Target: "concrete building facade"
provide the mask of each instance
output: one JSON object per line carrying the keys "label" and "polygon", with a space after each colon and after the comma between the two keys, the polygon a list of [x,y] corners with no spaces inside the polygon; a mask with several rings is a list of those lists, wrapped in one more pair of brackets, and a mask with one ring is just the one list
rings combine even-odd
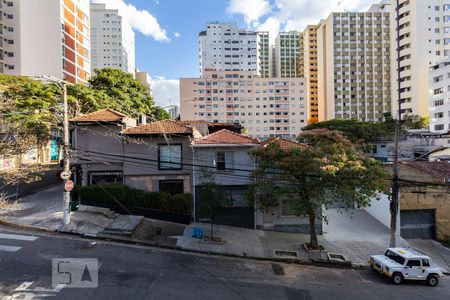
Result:
{"label": "concrete building facade", "polygon": [[390,13],[382,9],[365,12],[355,12],[333,13],[325,20],[321,22],[317,30],[317,54],[319,121],[334,119],[355,119],[372,122],[382,121],[385,113],[391,113],[390,42]]}
{"label": "concrete building facade", "polygon": [[297,73],[297,62],[299,58],[301,35],[301,33],[297,31],[291,31],[289,32],[280,32],[275,40],[275,62],[276,68],[275,77],[286,78],[290,78],[301,77]]}
{"label": "concrete building facade", "polygon": [[450,132],[450,58],[446,58],[431,67],[429,75],[429,104],[430,126],[430,131],[435,132]]}
{"label": "concrete building facade", "polygon": [[[446,0],[399,0],[399,37],[400,43],[399,52],[397,56],[397,19],[396,0],[391,0],[390,10],[391,14],[391,55],[392,93],[392,114],[397,117],[398,108],[397,104],[398,96],[398,77],[401,81],[401,113],[426,117],[429,113],[429,95],[428,74],[429,68],[439,61],[450,55],[450,2]],[[399,69],[397,65],[397,59],[401,60]]]}
{"label": "concrete building facade", "polygon": [[261,138],[278,137],[295,138],[303,127],[307,125],[306,82],[305,78],[261,78],[250,72],[214,71],[210,70],[204,72],[202,78],[180,78],[180,114],[181,120],[202,120],[219,123],[239,123],[247,129],[250,136]]}
{"label": "concrete building facade", "polygon": [[86,83],[90,75],[90,36],[89,32],[90,22],[89,0],[48,0],[44,1],[28,0],[13,0],[9,1],[2,1],[0,8],[2,26],[0,47],[2,51],[0,58],[0,73],[15,75],[39,76],[48,75],[75,83]]}
{"label": "concrete building facade", "polygon": [[150,94],[152,91],[152,80],[150,76],[147,72],[136,70],[135,73],[135,79],[141,83],[144,86],[150,90]]}
{"label": "concrete building facade", "polygon": [[134,74],[135,70],[135,35],[127,20],[122,17],[117,9],[106,8],[106,4],[92,4],[90,5],[91,23],[91,42],[92,64],[92,74],[95,69],[109,67],[119,69],[129,73]]}
{"label": "concrete building facade", "polygon": [[317,69],[318,65],[317,58],[317,29],[320,25],[308,25],[302,33],[302,39],[301,37],[299,58],[297,62],[297,72],[299,77],[305,77],[307,81],[308,107],[308,124],[318,122],[318,112],[319,108],[318,103],[318,78]]}
{"label": "concrete building facade", "polygon": [[256,75],[263,77],[268,76],[269,69],[269,45],[268,32],[258,32],[239,29],[235,23],[225,23],[215,22],[207,24],[206,30],[199,33],[199,69],[201,76],[204,70],[213,69],[223,71],[249,71]]}

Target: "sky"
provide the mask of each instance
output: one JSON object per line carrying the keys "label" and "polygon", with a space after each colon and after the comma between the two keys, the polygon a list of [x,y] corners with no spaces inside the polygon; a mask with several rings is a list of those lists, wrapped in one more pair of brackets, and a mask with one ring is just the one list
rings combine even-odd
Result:
{"label": "sky", "polygon": [[326,18],[331,12],[348,11],[363,11],[368,9],[371,4],[379,2],[381,0],[90,0],[94,3],[106,3],[107,7],[119,9],[121,15],[126,18],[136,33],[135,45],[136,49],[136,66],[139,70],[149,73],[153,80],[153,94],[156,104],[162,106],[179,103],[179,77],[199,77],[198,56],[198,33],[206,28],[208,22],[219,21],[234,22],[241,28],[256,30],[269,31],[272,42],[279,31],[297,30],[301,31],[309,24],[316,24],[322,19]]}

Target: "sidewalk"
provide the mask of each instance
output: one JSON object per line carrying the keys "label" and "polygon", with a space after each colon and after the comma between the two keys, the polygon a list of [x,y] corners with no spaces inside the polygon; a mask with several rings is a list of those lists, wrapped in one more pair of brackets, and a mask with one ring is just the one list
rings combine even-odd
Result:
{"label": "sidewalk", "polygon": [[[97,238],[107,239],[131,243],[137,243],[183,250],[264,259],[287,260],[303,263],[310,263],[320,257],[324,258],[324,253],[308,253],[302,245],[309,242],[309,234],[289,233],[248,229],[219,225],[214,225],[214,236],[222,238],[220,243],[206,241],[191,237],[192,228],[197,227],[202,228],[205,236],[209,236],[210,224],[192,222],[189,226],[145,218],[140,216],[130,216],[116,214],[108,209],[81,205],[79,211],[71,212],[71,223],[63,227],[62,198],[61,186],[54,186],[21,199],[22,206],[14,211],[7,212],[0,210],[0,223],[31,229],[36,229],[48,231],[71,233]],[[340,213],[336,210],[326,210],[329,225],[324,224],[324,234],[318,236],[319,243],[330,253],[341,254],[356,267],[361,266],[366,267],[368,258],[372,255],[384,253],[389,245],[389,229],[362,210],[353,210],[350,215]],[[399,236],[397,246],[412,247],[430,256],[436,264],[440,265],[445,270],[450,270],[450,250],[436,242],[428,240],[410,240],[411,245]]]}

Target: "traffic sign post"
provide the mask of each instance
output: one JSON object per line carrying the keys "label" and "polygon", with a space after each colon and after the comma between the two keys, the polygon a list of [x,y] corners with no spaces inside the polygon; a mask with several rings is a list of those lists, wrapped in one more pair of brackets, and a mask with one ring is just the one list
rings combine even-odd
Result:
{"label": "traffic sign post", "polygon": [[71,174],[71,172],[69,171],[62,171],[60,175],[60,178],[63,180],[68,180],[70,178]]}
{"label": "traffic sign post", "polygon": [[71,180],[67,180],[64,186],[65,191],[68,192],[72,191],[72,190],[74,187],[74,182]]}

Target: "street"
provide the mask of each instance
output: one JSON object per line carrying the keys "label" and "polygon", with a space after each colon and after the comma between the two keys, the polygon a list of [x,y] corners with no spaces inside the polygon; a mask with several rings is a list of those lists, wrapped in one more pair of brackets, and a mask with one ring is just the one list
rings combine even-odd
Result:
{"label": "street", "polygon": [[[16,230],[6,227],[0,227],[0,299],[40,299],[44,298],[67,299],[265,299],[447,299],[450,292],[450,278],[443,278],[435,289],[428,287],[423,283],[407,282],[400,286],[395,286],[386,280],[368,270],[345,270],[285,264],[278,264],[274,267],[270,262],[201,255],[176,251],[98,241],[94,241],[75,236],[56,234],[46,234]],[[84,288],[52,287],[52,258],[95,258],[99,260],[98,288]]]}

